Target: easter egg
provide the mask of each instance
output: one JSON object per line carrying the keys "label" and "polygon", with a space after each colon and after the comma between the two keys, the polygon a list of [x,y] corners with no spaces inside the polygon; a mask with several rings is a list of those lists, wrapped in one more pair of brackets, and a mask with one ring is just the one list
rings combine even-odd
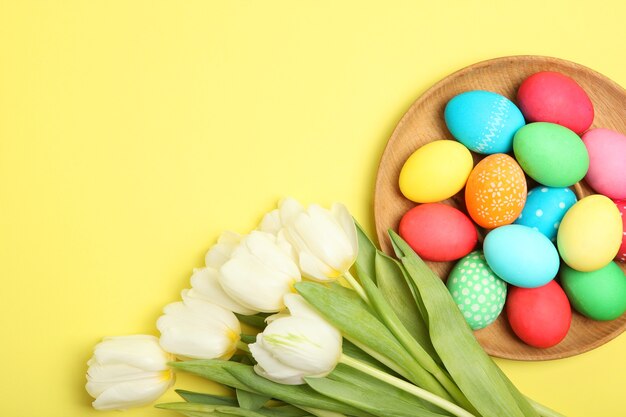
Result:
{"label": "easter egg", "polygon": [[454,137],[472,151],[483,154],[505,153],[511,151],[512,147],[513,137],[516,131],[526,123],[520,110],[507,98],[499,94],[487,91],[476,90],[462,93],[456,96],[447,103],[444,113],[445,122],[449,130]]}
{"label": "easter egg", "polygon": [[468,254],[475,246],[477,242],[477,232],[471,220],[463,213],[455,208],[439,203],[429,203],[416,206],[407,212],[402,218],[399,225],[399,234],[413,249],[423,259],[433,261],[449,261],[456,260]]}
{"label": "easter egg", "polygon": [[579,134],[589,128],[593,121],[594,115],[593,105],[588,95],[572,78],[560,73],[547,71],[534,74],[524,80],[518,89],[517,100],[521,110],[527,121],[532,122],[550,122],[564,126]]}
{"label": "easter egg", "polygon": [[515,135],[513,145],[515,156],[520,165],[529,176],[541,184],[553,187],[568,187],[581,180],[585,175],[589,166],[589,157],[584,144],[578,135],[568,128],[556,124],[539,122],[529,124],[521,128]]}
{"label": "easter egg", "polygon": [[550,281],[546,285],[535,288],[528,288],[510,287],[506,304],[506,312],[509,323],[514,333],[523,341],[529,345],[539,348],[546,348],[556,345],[565,338],[570,327],[572,317],[571,308],[566,294],[556,281]]}
{"label": "easter egg", "polygon": [[512,157],[505,154],[495,154],[486,157],[475,166],[468,178],[465,191],[465,198],[467,210],[472,219],[479,225],[485,228],[493,228],[512,223],[520,214],[524,206],[527,188],[524,173]]}
{"label": "easter egg", "polygon": [[501,312],[505,303],[507,290],[507,286],[505,282],[498,278],[488,266],[481,251],[474,251],[457,262],[449,276],[446,284],[455,302],[463,314],[467,322],[473,330],[483,328],[495,321]]}
{"label": "easter egg", "polygon": [[520,287],[532,288],[543,286],[555,277],[558,271],[560,262],[557,250],[548,238],[537,230],[521,225],[507,225],[495,229],[488,233],[484,240],[483,247],[485,258],[491,269],[502,279],[510,284]]}
{"label": "easter egg", "polygon": [[577,201],[575,194],[568,188],[556,188],[540,186],[531,190],[528,194],[525,205],[520,215],[514,223],[534,228],[554,242],[555,241],[560,223],[565,214]]}
{"label": "easter egg", "polygon": [[615,259],[622,262],[626,262],[626,200],[619,200],[614,202],[615,203],[620,213],[621,218],[623,231],[622,236],[622,242],[620,248],[618,249],[618,253]]}
{"label": "easter egg", "polygon": [[416,150],[407,160],[401,170],[399,177],[399,187],[403,195],[410,200],[420,203],[438,202],[447,199],[460,191],[464,186],[473,166],[473,160],[471,154],[467,148],[458,142],[450,140],[439,140],[428,143]]}
{"label": "easter egg", "polygon": [[577,271],[565,265],[561,268],[560,275],[561,283],[574,309],[587,317],[596,320],[613,320],[622,315],[626,310],[626,277],[620,267],[613,261],[604,267],[594,271],[585,272]]}
{"label": "easter egg", "polygon": [[582,136],[582,140],[587,149],[589,156],[589,168],[585,178],[586,182],[597,192],[613,199],[626,199],[626,136],[620,133],[607,129],[591,129]]}
{"label": "easter egg", "polygon": [[599,269],[607,265],[617,254],[623,239],[622,220],[618,209],[613,201],[603,195],[590,195],[580,200],[570,208],[561,221],[557,236],[557,242],[559,253],[566,264],[572,268],[581,271],[591,271]]}

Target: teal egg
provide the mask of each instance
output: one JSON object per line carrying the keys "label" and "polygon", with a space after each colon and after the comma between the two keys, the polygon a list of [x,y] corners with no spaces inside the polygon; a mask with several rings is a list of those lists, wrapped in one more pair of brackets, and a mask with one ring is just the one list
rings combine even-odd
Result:
{"label": "teal egg", "polygon": [[515,104],[502,95],[488,91],[474,90],[457,95],[447,103],[444,113],[445,121],[448,129],[455,138],[469,149],[475,152],[483,154],[506,153],[512,150],[514,133],[525,124],[524,117]]}
{"label": "teal egg", "polygon": [[458,261],[449,276],[446,284],[454,300],[470,327],[474,330],[483,328],[495,321],[501,312],[505,303],[507,291],[507,284],[496,276],[486,263],[484,255],[481,251],[474,251]]}
{"label": "teal egg", "polygon": [[568,188],[557,188],[540,186],[534,188],[529,192],[523,209],[520,215],[514,223],[530,227],[540,232],[552,241],[556,241],[557,234],[560,223],[568,210],[576,203],[577,199],[573,191]]}
{"label": "teal egg", "polygon": [[586,174],[589,167],[589,155],[583,142],[577,134],[567,128],[557,124],[542,122],[529,124],[519,129],[514,136],[513,145],[515,157],[526,174],[541,184],[552,187],[569,187],[582,179]]}

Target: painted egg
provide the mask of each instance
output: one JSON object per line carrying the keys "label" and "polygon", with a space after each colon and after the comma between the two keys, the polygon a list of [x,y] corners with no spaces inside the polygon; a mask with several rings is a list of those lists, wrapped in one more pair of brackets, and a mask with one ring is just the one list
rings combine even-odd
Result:
{"label": "painted egg", "polygon": [[526,125],[515,134],[513,145],[515,156],[520,165],[529,176],[541,184],[554,187],[569,187],[582,179],[587,172],[589,165],[589,157],[584,144],[578,135],[571,130],[557,124],[540,122]]}
{"label": "painted egg", "polygon": [[513,223],[524,225],[536,229],[554,242],[556,239],[558,229],[561,221],[567,211],[571,207],[576,203],[577,199],[574,193],[568,188],[556,188],[540,186],[531,190],[528,194],[524,208],[518,219]]}
{"label": "painted egg", "polygon": [[572,315],[570,305],[566,294],[556,281],[551,281],[547,284],[537,288],[528,288],[510,287],[506,304],[506,312],[508,320],[514,333],[527,344],[539,348],[546,348],[556,345],[566,337],[571,324]]}
{"label": "painted egg", "polygon": [[488,233],[483,244],[484,255],[489,266],[499,277],[510,284],[520,287],[532,288],[543,286],[555,277],[558,271],[560,262],[557,250],[550,240],[544,235],[538,231],[529,227],[521,225],[507,225],[495,229]]}
{"label": "painted egg", "polygon": [[483,154],[506,153],[511,151],[514,133],[526,123],[521,112],[512,101],[501,95],[487,91],[476,90],[466,92],[456,96],[447,103],[444,113],[445,122],[449,130],[454,137],[472,151]]}
{"label": "painted egg", "polygon": [[561,268],[560,277],[561,283],[574,309],[587,317],[596,320],[612,320],[621,316],[626,310],[626,277],[620,267],[615,262],[611,262],[599,270],[587,272],[577,271],[565,265]]}
{"label": "painted egg", "polygon": [[557,239],[558,250],[565,263],[572,268],[581,271],[592,271],[602,268],[615,258],[622,242],[623,234],[622,218],[614,202],[605,196],[595,194],[585,197],[572,206],[565,215],[558,230]]}
{"label": "painted egg", "polygon": [[478,225],[489,229],[512,223],[520,214],[524,206],[527,188],[524,173],[512,157],[505,154],[493,154],[480,161],[472,171],[467,182],[465,192],[465,198],[467,210],[471,217]]}
{"label": "painted egg", "polygon": [[564,126],[579,134],[589,128],[593,121],[594,115],[594,110],[592,102],[584,90],[571,77],[555,72],[539,72],[525,79],[518,89],[517,98],[521,111],[529,122],[550,122]]}
{"label": "painted egg", "polygon": [[626,262],[626,200],[621,200],[617,201],[614,201],[620,213],[622,224],[623,233],[622,234],[622,242],[620,248],[618,249],[618,253],[615,259],[622,262]]}
{"label": "painted egg", "polygon": [[460,191],[464,186],[473,166],[473,160],[471,154],[467,148],[458,142],[450,140],[437,140],[429,143],[419,148],[407,159],[399,175],[399,186],[403,195],[410,200],[420,203],[438,202],[447,199]]}
{"label": "painted egg", "polygon": [[613,199],[626,199],[626,136],[620,133],[607,129],[591,129],[582,136],[582,140],[586,146],[589,156],[589,169],[585,177],[586,182],[597,192]]}
{"label": "painted egg", "polygon": [[402,218],[399,225],[399,234],[413,249],[423,259],[433,261],[449,261],[456,260],[468,254],[475,246],[477,242],[477,231],[470,219],[463,213],[455,208],[439,203],[430,203],[417,206],[408,211]]}
{"label": "painted egg", "polygon": [[460,260],[451,271],[446,284],[455,302],[463,314],[467,322],[473,330],[483,328],[495,321],[501,312],[505,303],[507,291],[507,286],[505,282],[498,278],[488,266],[481,251],[475,251]]}

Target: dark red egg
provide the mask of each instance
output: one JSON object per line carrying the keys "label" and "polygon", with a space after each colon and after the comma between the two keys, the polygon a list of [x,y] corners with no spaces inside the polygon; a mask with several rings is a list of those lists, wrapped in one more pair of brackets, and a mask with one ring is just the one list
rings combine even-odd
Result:
{"label": "dark red egg", "polygon": [[441,203],[429,203],[417,206],[408,211],[401,219],[399,227],[399,234],[413,249],[423,259],[431,261],[450,261],[459,259],[471,252],[477,244],[477,232],[474,225],[467,215],[455,208]]}
{"label": "dark red egg", "polygon": [[565,293],[555,280],[543,286],[535,288],[523,288],[510,286],[508,293],[506,305],[506,313],[513,332],[526,344],[539,348],[546,348],[554,346],[563,340],[567,334],[571,324],[572,314],[569,301]]}
{"label": "dark red egg", "polygon": [[562,125],[579,134],[587,130],[593,122],[594,114],[593,105],[589,97],[579,84],[571,78],[561,73],[546,71],[536,73],[525,79],[518,90],[517,97],[518,104],[527,122],[548,122]]}

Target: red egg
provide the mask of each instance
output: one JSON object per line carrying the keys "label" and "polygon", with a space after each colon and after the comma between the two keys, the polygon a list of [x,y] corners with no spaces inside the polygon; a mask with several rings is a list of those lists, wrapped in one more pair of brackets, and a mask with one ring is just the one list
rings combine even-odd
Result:
{"label": "red egg", "polygon": [[592,102],[586,93],[572,78],[560,73],[547,71],[534,74],[524,80],[518,90],[517,97],[518,104],[527,122],[549,122],[559,124],[572,130],[579,135],[589,128],[593,121],[594,113]]}
{"label": "red egg", "polygon": [[420,257],[426,260],[435,261],[450,261],[459,259],[471,252],[477,243],[477,231],[470,219],[462,212],[445,204],[437,203],[430,203],[417,206],[405,213],[400,222],[399,233]]}
{"label": "red egg", "polygon": [[513,332],[523,341],[527,344],[539,348],[546,348],[556,345],[564,339],[570,327],[572,316],[569,300],[561,287],[554,280],[541,287],[533,288],[523,288],[510,286],[506,304],[506,313]]}
{"label": "red egg", "polygon": [[615,259],[622,262],[626,262],[626,200],[618,200],[614,201],[620,213],[622,220],[623,228],[622,238],[622,242]]}

